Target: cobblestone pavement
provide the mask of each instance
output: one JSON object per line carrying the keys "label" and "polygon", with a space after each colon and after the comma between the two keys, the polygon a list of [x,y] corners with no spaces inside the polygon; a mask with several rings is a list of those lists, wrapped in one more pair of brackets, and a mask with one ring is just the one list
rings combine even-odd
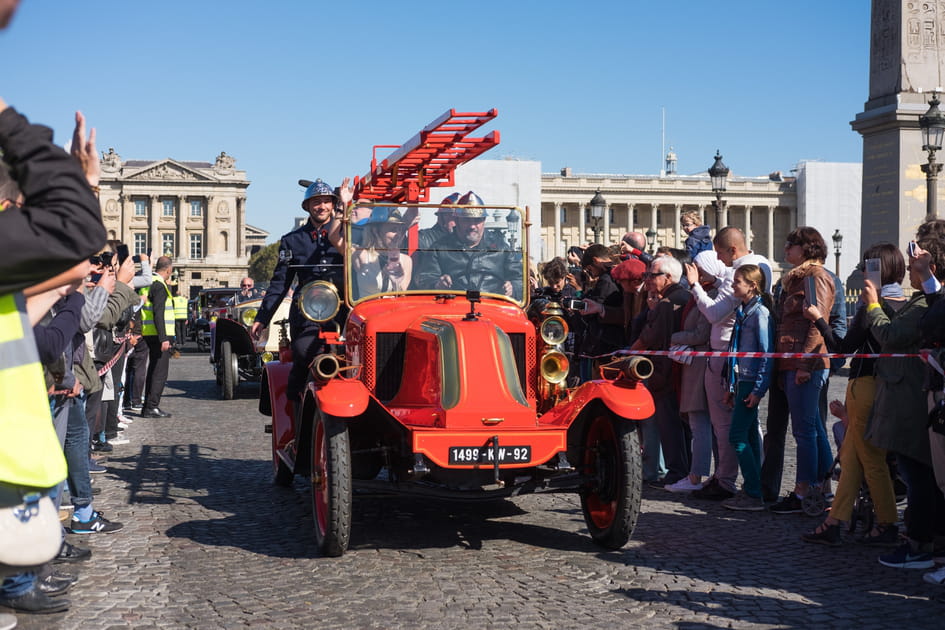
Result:
{"label": "cobblestone pavement", "polygon": [[264,417],[257,412],[254,385],[243,385],[240,400],[219,401],[206,355],[186,354],[171,364],[171,377],[162,407],[174,416],[165,420],[137,419],[126,432],[132,443],[116,448],[97,484],[103,488],[95,503],[110,518],[126,523],[124,530],[110,535],[70,536],[71,541],[94,549],[93,559],[77,567],[81,578],[71,592],[72,610],[53,616],[19,616],[22,629],[313,628],[610,628],[839,628],[942,627],[945,590],[922,582],[921,571],[889,569],[876,563],[877,552],[851,543],[836,549],[801,543],[799,535],[818,521],[806,516],[729,512],[718,506],[646,487],[642,513],[632,541],[620,552],[603,552],[588,539],[576,495],[530,496],[484,506],[400,499],[356,499],[351,549],[342,559],[319,558],[313,551],[311,513],[306,485],[300,478],[292,489],[270,485],[269,436],[263,432]]}

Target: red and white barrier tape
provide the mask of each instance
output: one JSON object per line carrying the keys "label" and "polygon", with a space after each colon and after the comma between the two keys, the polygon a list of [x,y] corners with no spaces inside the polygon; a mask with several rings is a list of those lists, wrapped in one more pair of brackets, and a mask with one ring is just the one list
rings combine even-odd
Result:
{"label": "red and white barrier tape", "polygon": [[849,354],[837,353],[797,353],[775,352],[740,352],[718,351],[673,351],[641,350],[637,351],[627,350],[620,350],[613,353],[594,356],[582,355],[582,358],[600,359],[601,358],[623,356],[656,356],[673,358],[690,357],[725,358],[733,357],[742,358],[775,358],[798,359],[833,358],[861,358],[865,359],[894,358],[918,358],[926,360],[926,353],[853,353]]}

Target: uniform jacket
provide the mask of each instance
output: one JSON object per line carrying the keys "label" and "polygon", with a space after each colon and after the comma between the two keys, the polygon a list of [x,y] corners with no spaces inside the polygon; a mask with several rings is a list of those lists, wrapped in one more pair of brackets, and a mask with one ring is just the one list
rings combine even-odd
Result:
{"label": "uniform jacket", "polygon": [[[328,224],[316,229],[310,221],[281,238],[277,262],[267,291],[255,320],[267,326],[284,298],[296,280],[297,289],[316,279],[332,280],[344,300],[344,286],[343,257],[328,240]],[[289,314],[290,330],[295,331],[316,327],[315,323],[305,319],[299,310],[297,302],[293,299]]]}
{"label": "uniform jacket", "polygon": [[505,293],[503,286],[506,281],[511,281],[514,299],[521,299],[523,295],[523,277],[524,271],[521,253],[509,251],[509,246],[501,236],[487,229],[477,246],[467,247],[454,234],[450,234],[436,242],[434,249],[422,255],[419,261],[420,272],[417,276],[416,287],[423,290],[433,289],[442,275],[450,275],[452,282],[451,290],[477,290],[501,295]]}
{"label": "uniform jacket", "polygon": [[[928,466],[932,466],[929,442],[927,397],[922,388],[925,366],[920,358],[881,358],[876,361],[876,394],[865,437],[877,447],[905,455]],[[919,323],[927,310],[926,296],[917,292],[891,319],[883,308],[874,308],[866,313],[871,333],[879,342],[883,353],[916,353],[920,347]]]}
{"label": "uniform jacket", "polygon": [[[829,313],[832,309],[835,296],[835,284],[833,279],[821,265],[807,261],[794,268],[782,278],[778,306],[779,324],[775,343],[778,352],[808,353],[826,353],[826,345],[822,336],[816,326],[803,316],[805,305],[805,283],[808,276],[814,276],[818,308],[825,313]],[[829,360],[825,358],[811,359],[778,359],[777,366],[778,371],[797,370],[811,371],[829,368]]]}

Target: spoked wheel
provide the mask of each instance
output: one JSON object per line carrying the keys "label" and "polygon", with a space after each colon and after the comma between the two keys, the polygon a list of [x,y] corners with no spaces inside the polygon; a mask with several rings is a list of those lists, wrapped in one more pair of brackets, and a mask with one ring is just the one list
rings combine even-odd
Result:
{"label": "spoked wheel", "polygon": [[343,421],[325,415],[319,411],[315,420],[311,453],[311,476],[313,511],[316,541],[320,553],[325,556],[335,557],[343,555],[349,544],[352,510],[351,457],[347,424]]}
{"label": "spoked wheel", "polygon": [[593,419],[588,426],[584,442],[583,466],[585,475],[590,479],[581,490],[581,502],[585,520],[592,538],[598,544],[609,549],[619,549],[630,539],[639,515],[641,502],[642,466],[639,444],[636,428],[633,422],[603,414]]}
{"label": "spoked wheel", "polygon": [[232,400],[238,383],[238,357],[232,350],[230,342],[224,341],[221,346],[220,373],[221,392],[224,400]]}

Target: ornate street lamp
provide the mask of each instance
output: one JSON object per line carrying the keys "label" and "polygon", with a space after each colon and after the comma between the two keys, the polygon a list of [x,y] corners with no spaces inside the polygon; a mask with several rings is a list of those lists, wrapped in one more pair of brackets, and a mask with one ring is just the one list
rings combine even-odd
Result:
{"label": "ornate street lamp", "polygon": [[726,184],[730,169],[723,164],[721,155],[717,149],[713,165],[707,170],[711,180],[712,190],[716,198],[714,203],[716,212],[716,232],[725,227],[724,215],[725,203],[722,199],[722,195],[726,190]]}
{"label": "ornate street lamp", "polygon": [[605,198],[601,194],[599,187],[590,202],[591,216],[593,224],[594,236],[594,243],[600,243],[600,224],[607,206]]}
{"label": "ornate street lamp", "polygon": [[509,212],[505,218],[507,225],[507,231],[509,235],[509,239],[510,249],[515,250],[519,232],[518,231],[521,218],[517,210],[513,209],[509,211]]}
{"label": "ornate street lamp", "polygon": [[943,165],[935,161],[935,153],[942,148],[943,133],[945,133],[945,116],[939,108],[940,102],[937,97],[939,91],[935,89],[929,102],[929,108],[925,114],[919,117],[919,125],[921,129],[923,145],[922,149],[928,152],[928,163],[921,165],[922,171],[926,174],[927,184],[927,215],[926,220],[932,220],[937,219],[937,176],[941,171]]}
{"label": "ornate street lamp", "polygon": [[657,234],[656,230],[650,227],[645,234],[648,242],[649,248],[651,254],[655,252],[656,243],[657,239]]}
{"label": "ornate street lamp", "polygon": [[835,250],[835,273],[839,278],[840,274],[840,261],[842,242],[842,236],[839,230],[837,228],[832,236]]}

